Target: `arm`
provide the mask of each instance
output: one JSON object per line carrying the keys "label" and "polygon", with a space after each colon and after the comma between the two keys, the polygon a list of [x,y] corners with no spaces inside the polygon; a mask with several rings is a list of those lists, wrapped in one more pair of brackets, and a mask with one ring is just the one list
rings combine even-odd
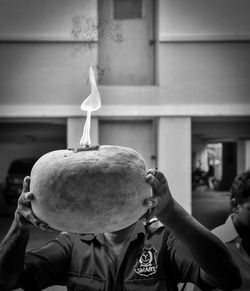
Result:
{"label": "arm", "polygon": [[10,290],[14,288],[17,288],[20,280],[20,277],[23,271],[24,265],[24,259],[26,247],[29,239],[30,231],[30,227],[32,223],[35,226],[44,229],[48,229],[47,225],[42,222],[35,217],[31,209],[30,201],[32,200],[33,194],[29,192],[29,184],[30,180],[29,177],[25,177],[23,185],[23,190],[18,200],[18,205],[15,213],[13,222],[7,234],[3,240],[0,245],[0,290]]}
{"label": "arm", "polygon": [[217,238],[207,229],[197,221],[178,204],[173,198],[171,194],[165,177],[161,172],[154,170],[150,170],[146,178],[147,182],[151,185],[153,192],[153,197],[147,200],[146,203],[150,210],[150,216],[156,216],[162,224],[166,226],[173,234],[178,239],[182,242],[189,251],[197,265],[201,267],[200,279],[206,284],[221,288],[224,290],[231,290],[240,286],[241,280],[239,270],[233,262],[231,257],[228,251],[222,242]]}

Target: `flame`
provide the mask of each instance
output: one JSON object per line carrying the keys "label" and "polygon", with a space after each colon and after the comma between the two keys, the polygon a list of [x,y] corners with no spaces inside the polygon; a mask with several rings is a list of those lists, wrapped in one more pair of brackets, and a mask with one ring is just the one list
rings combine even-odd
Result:
{"label": "flame", "polygon": [[81,110],[86,111],[87,111],[87,116],[84,127],[82,136],[80,142],[80,146],[83,147],[89,147],[91,144],[90,136],[91,116],[91,112],[94,111],[98,110],[101,106],[101,100],[99,92],[97,86],[94,73],[92,66],[91,66],[89,70],[89,78],[91,86],[91,93],[83,102],[81,106]]}

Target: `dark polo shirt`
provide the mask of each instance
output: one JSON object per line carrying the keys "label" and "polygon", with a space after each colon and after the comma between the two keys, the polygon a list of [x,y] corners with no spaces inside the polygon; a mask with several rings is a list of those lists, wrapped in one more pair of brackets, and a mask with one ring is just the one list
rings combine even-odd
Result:
{"label": "dark polo shirt", "polygon": [[65,285],[71,291],[81,290],[88,291],[112,291],[129,290],[133,291],[168,290],[177,290],[177,283],[189,281],[199,285],[199,268],[189,258],[188,252],[178,240],[173,237],[165,227],[154,228],[151,226],[147,227],[138,221],[130,240],[118,259],[106,245],[103,234],[83,235],[79,235],[66,233],[62,233],[57,239],[50,242],[42,248],[28,252],[25,258],[25,270],[22,277],[22,288],[33,291],[40,290],[52,285]]}

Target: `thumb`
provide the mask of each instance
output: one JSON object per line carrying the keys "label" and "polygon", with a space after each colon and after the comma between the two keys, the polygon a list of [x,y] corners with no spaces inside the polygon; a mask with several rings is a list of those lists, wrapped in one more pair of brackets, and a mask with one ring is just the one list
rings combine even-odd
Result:
{"label": "thumb", "polygon": [[28,176],[26,176],[23,181],[23,192],[26,193],[24,192],[29,192],[30,190],[29,191],[30,187],[30,177]]}

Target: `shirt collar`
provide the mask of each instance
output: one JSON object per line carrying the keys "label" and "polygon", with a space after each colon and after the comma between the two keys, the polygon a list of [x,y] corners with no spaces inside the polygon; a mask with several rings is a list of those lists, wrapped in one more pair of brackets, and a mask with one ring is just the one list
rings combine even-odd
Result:
{"label": "shirt collar", "polygon": [[[131,235],[130,241],[137,239],[137,237],[141,234],[146,235],[146,232],[145,227],[142,221],[138,220],[133,231]],[[99,234],[82,234],[80,235],[80,239],[86,242],[90,242],[96,239],[102,244],[104,244],[104,237],[102,233],[97,233]]]}
{"label": "shirt collar", "polygon": [[140,220],[138,220],[134,229],[131,236],[130,240],[132,241],[138,238],[139,235],[142,234],[145,236],[146,234],[145,226],[143,222]]}
{"label": "shirt collar", "polygon": [[218,227],[213,230],[213,233],[218,237],[225,243],[235,240],[237,240],[237,242],[240,238],[234,225],[232,218],[233,215],[232,214],[227,218],[226,223]]}

